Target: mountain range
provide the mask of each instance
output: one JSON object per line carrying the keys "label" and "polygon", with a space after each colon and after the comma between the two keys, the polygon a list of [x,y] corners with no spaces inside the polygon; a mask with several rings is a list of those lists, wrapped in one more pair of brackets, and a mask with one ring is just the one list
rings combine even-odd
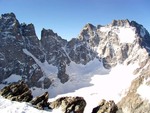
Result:
{"label": "mountain range", "polygon": [[[104,26],[100,25],[95,26],[89,23],[85,25],[79,34],[78,38],[73,38],[69,41],[64,39],[56,33],[55,33],[50,29],[42,29],[41,34],[41,39],[38,38],[35,32],[34,24],[19,23],[14,13],[8,13],[6,14],[2,14],[0,18],[0,83],[4,85],[21,80],[25,81],[29,86],[29,87],[33,87],[47,89],[53,87],[55,87],[55,83],[59,82],[63,85],[69,82],[74,80],[73,77],[79,77],[78,75],[73,75],[73,72],[81,70],[80,77],[86,75],[85,73],[89,73],[98,71],[98,73],[102,73],[104,75],[110,73],[116,66],[121,65],[129,66],[132,65],[138,65],[132,70],[134,78],[131,83],[127,91],[125,96],[118,102],[118,105],[121,110],[120,112],[127,113],[150,113],[150,106],[149,101],[144,94],[144,100],[142,97],[141,88],[149,88],[150,79],[149,81],[150,73],[149,74],[150,67],[150,60],[149,56],[150,50],[150,35],[146,29],[141,25],[135,21],[123,20],[114,20],[109,24]],[[90,66],[91,62],[96,62],[96,66],[94,68]],[[126,76],[124,70],[119,76]],[[73,66],[73,64],[80,68],[78,69]],[[88,68],[81,68],[88,65]],[[86,84],[83,84],[83,87],[86,87]],[[118,78],[116,81],[120,81]]]}

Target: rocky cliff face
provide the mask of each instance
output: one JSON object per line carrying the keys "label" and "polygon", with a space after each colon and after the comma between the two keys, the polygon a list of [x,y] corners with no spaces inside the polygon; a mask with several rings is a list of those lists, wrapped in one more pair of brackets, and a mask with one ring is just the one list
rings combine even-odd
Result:
{"label": "rocky cliff face", "polygon": [[[85,25],[77,38],[74,38],[69,41],[63,39],[51,30],[43,29],[41,33],[41,40],[38,39],[35,32],[34,25],[32,24],[19,23],[16,17],[13,13],[10,13],[1,15],[0,20],[0,82],[7,84],[5,80],[14,74],[22,77],[17,80],[24,80],[30,87],[32,86],[48,88],[53,81],[50,76],[43,68],[44,65],[50,65],[57,70],[53,74],[53,70],[49,69],[47,70],[51,71],[52,76],[57,76],[63,84],[69,80],[69,74],[66,74],[66,66],[69,66],[70,62],[74,62],[77,64],[81,64],[85,65],[92,60],[96,58],[103,62],[104,68],[110,69],[118,64],[126,64],[126,65],[139,63],[139,67],[133,73],[139,75],[133,82],[127,94],[122,101],[118,104],[122,110],[124,112],[128,111],[134,113],[141,113],[142,108],[139,107],[143,105],[148,106],[145,110],[149,111],[149,104],[141,99],[137,92],[141,84],[149,84],[149,73],[148,71],[150,66],[149,64],[150,40],[150,36],[147,30],[143,26],[139,24],[134,21],[124,20],[114,20],[112,23],[105,26],[100,25],[96,26],[89,24]],[[145,79],[147,82],[145,83]],[[136,100],[137,102],[133,101]]]}
{"label": "rocky cliff face", "polygon": [[0,30],[1,28],[0,35],[0,58],[1,56],[0,63],[0,76],[1,76],[0,80],[1,82],[5,79],[14,74],[20,75],[22,78],[23,79],[31,85],[36,85],[39,78],[42,77],[42,72],[40,68],[36,63],[34,60],[34,59],[27,55],[23,52],[23,49],[27,49],[29,51],[37,58],[42,62],[44,62],[45,58],[44,53],[41,48],[40,45],[39,41],[35,33],[35,30],[33,24],[25,25],[27,24],[20,24],[13,13],[9,13],[11,14],[5,14],[1,16],[0,21]]}
{"label": "rocky cliff face", "polygon": [[87,63],[95,58],[101,59],[103,62],[105,68],[110,68],[118,63],[124,63],[125,60],[127,64],[141,59],[140,55],[135,54],[140,50],[145,52],[145,50],[149,52],[150,40],[150,35],[143,26],[133,21],[129,22],[128,20],[114,20],[111,24],[104,26],[98,25],[96,28],[94,25],[90,24],[85,25],[78,38],[73,38],[68,42],[49,29],[43,29],[41,35],[41,41],[37,38],[33,24],[26,25],[26,23],[20,24],[13,13],[8,14],[3,14],[0,19],[0,47],[1,45],[0,54],[0,60],[1,82],[12,74],[21,75],[23,79],[27,79],[31,85],[38,85],[34,82],[37,81],[44,75],[40,67],[35,60],[30,56],[24,53],[23,49],[27,50],[37,59],[42,63],[47,62],[52,65],[57,67],[58,71],[57,74],[63,84],[65,82],[69,79],[69,75],[65,73],[66,69],[66,65],[68,65],[72,61],[78,64],[86,65]]}
{"label": "rocky cliff face", "polygon": [[[10,14],[5,14],[1,15],[0,22],[0,47],[1,45],[0,54],[0,69],[1,75],[0,82],[4,82],[5,79],[10,77],[13,74],[20,75],[22,79],[26,81],[30,86],[34,86],[41,87],[42,83],[41,78],[46,75],[37,62],[37,61],[41,63],[47,62],[53,66],[57,67],[57,75],[61,82],[64,83],[69,80],[69,75],[66,74],[66,65],[68,65],[72,61],[76,62],[78,64],[83,63],[81,64],[85,64],[96,57],[96,55],[87,44],[81,39],[72,39],[72,40],[68,42],[49,29],[48,30],[44,29],[42,31],[41,36],[41,40],[38,39],[35,32],[34,25],[32,24],[28,24],[22,23],[20,24],[16,17],[13,13],[8,13]],[[47,77],[45,78],[43,82],[46,81],[50,84],[44,83],[46,88],[50,87],[51,80]],[[26,51],[30,53],[30,55],[26,53]]]}

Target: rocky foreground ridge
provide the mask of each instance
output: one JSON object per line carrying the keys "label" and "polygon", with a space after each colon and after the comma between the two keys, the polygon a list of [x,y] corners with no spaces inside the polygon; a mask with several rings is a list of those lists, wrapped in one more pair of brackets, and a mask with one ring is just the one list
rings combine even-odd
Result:
{"label": "rocky foreground ridge", "polygon": [[[47,108],[52,110],[53,109],[59,109],[57,108],[61,107],[62,113],[83,113],[84,111],[85,105],[86,107],[86,102],[83,97],[61,97],[52,102],[48,102],[49,96],[48,92],[46,92],[43,94],[34,98],[33,99],[32,93],[28,86],[22,81],[18,82],[20,83],[13,83],[5,87],[0,91],[0,95],[4,97],[13,101],[23,102],[27,102],[31,103],[32,106],[40,110],[43,110]],[[93,109],[92,113],[105,113],[103,112],[112,113],[116,113],[116,112],[118,109],[117,105],[112,101],[107,102],[106,100],[102,100],[98,106],[94,108]]]}
{"label": "rocky foreground ridge", "polygon": [[[149,86],[149,82],[150,72],[149,74],[150,62],[149,56],[150,48],[150,36],[147,30],[141,25],[134,21],[124,20],[115,20],[110,24],[104,26],[100,25],[95,26],[91,24],[85,25],[77,38],[74,38],[69,41],[63,39],[51,30],[43,29],[41,33],[41,39],[39,40],[35,32],[34,25],[32,24],[19,23],[19,22],[16,18],[15,14],[11,13],[1,15],[0,20],[0,84],[9,84],[5,80],[14,74],[20,76],[19,80],[23,80],[31,87],[35,86],[38,87],[49,88],[54,81],[49,77],[49,74],[52,76],[55,75],[60,79],[61,83],[66,83],[69,79],[69,75],[66,71],[66,67],[72,62],[85,65],[89,62],[96,58],[101,62],[106,69],[110,69],[118,64],[123,64],[127,65],[132,64],[137,64],[140,66],[134,70],[134,74],[138,76],[132,83],[127,94],[118,104],[119,112],[128,113],[150,113],[150,105],[148,100],[143,100],[141,96],[137,92],[142,85]],[[57,68],[57,73],[52,73],[48,73],[42,69],[43,64],[47,64]]]}

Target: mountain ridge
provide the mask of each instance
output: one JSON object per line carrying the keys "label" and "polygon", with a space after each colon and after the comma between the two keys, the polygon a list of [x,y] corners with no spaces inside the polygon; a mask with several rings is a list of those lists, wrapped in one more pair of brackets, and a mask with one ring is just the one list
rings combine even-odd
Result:
{"label": "mountain ridge", "polygon": [[[47,89],[56,81],[60,80],[61,83],[64,84],[71,80],[70,73],[67,73],[69,66],[73,64],[85,66],[91,61],[94,61],[95,59],[101,63],[105,69],[110,70],[117,65],[120,64],[128,65],[133,64],[138,64],[138,68],[134,69],[134,74],[139,75],[132,83],[127,94],[119,103],[121,109],[125,113],[127,105],[128,107],[128,111],[132,113],[137,112],[135,113],[140,113],[143,108],[142,104],[143,105],[148,105],[146,101],[141,100],[139,96],[136,91],[144,81],[144,80],[149,78],[149,72],[148,72],[150,65],[149,66],[150,58],[149,60],[150,44],[150,35],[146,29],[141,25],[134,21],[124,20],[114,20],[109,24],[104,26],[98,25],[97,27],[89,23],[84,26],[77,38],[74,38],[69,41],[62,38],[56,33],[55,33],[50,29],[42,29],[41,33],[41,37],[40,41],[36,35],[35,29],[33,24],[28,24],[22,23],[20,24],[16,17],[14,13],[10,13],[1,15],[0,20],[0,84],[9,84],[10,82],[5,80],[13,75],[22,76],[17,80],[22,80],[26,82],[30,87],[35,87]],[[133,105],[135,97],[140,100]],[[126,103],[130,103],[134,107],[131,107]],[[147,107],[146,110],[150,110],[150,107]],[[137,108],[138,104],[140,107]]]}
{"label": "mountain ridge", "polygon": [[[134,21],[124,20],[114,20],[109,24],[105,26],[101,26],[97,27],[89,23],[84,26],[80,33],[78,38],[71,39],[70,41],[63,39],[51,30],[49,29],[43,29],[41,32],[41,39],[39,40],[36,35],[34,25],[30,24],[26,25],[25,23],[21,24],[19,22],[16,18],[15,14],[11,13],[3,14],[0,21],[1,25],[1,45],[5,45],[5,43],[11,42],[12,46],[9,51],[14,52],[11,49],[18,47],[19,51],[26,49],[29,51],[38,59],[43,63],[43,62],[47,61],[48,63],[58,67],[58,75],[60,79],[65,79],[61,81],[64,83],[69,79],[69,75],[65,74],[66,66],[72,61],[78,64],[82,64],[86,65],[87,63],[95,58],[101,59],[103,61],[104,67],[108,69],[117,64],[118,60],[120,63],[127,59],[135,44],[138,46],[144,47],[149,52],[150,44],[150,36],[147,30],[143,26],[139,24]],[[13,52],[11,57],[2,49],[2,51],[8,56],[9,62],[14,60],[11,58],[15,58],[15,54]],[[130,43],[123,42],[122,43],[120,39],[124,40],[131,35],[131,39],[128,39]],[[23,53],[17,57],[21,60],[19,57],[24,56]],[[1,48],[9,48],[7,44],[6,47]],[[40,68],[37,64],[38,70],[40,70]],[[126,30],[129,35],[125,34]],[[115,49],[117,48],[122,48],[119,50]],[[17,50],[16,53],[21,54]],[[6,74],[7,78],[10,75]],[[26,60],[29,58],[23,58]],[[10,39],[4,39],[6,38],[11,38]],[[12,43],[16,43],[15,45]],[[131,41],[132,38],[132,43]]]}

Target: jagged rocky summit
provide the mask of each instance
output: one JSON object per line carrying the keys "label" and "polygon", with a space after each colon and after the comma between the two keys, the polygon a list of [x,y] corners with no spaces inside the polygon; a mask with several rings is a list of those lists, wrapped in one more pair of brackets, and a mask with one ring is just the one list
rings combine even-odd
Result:
{"label": "jagged rocky summit", "polygon": [[[61,83],[66,83],[69,79],[69,73],[66,73],[66,68],[72,62],[79,64],[85,65],[92,60],[97,59],[101,62],[106,69],[110,69],[118,64],[124,64],[128,65],[137,63],[139,66],[139,68],[135,69],[134,74],[139,75],[132,83],[126,96],[118,103],[120,111],[124,112],[137,113],[141,113],[144,107],[145,111],[150,111],[149,102],[147,101],[143,101],[137,93],[139,89],[141,84],[149,85],[149,73],[148,71],[150,67],[149,53],[150,51],[150,36],[147,30],[141,25],[134,21],[124,20],[115,20],[111,23],[105,26],[99,25],[95,26],[91,24],[85,25],[77,38],[74,38],[69,41],[63,39],[56,33],[49,29],[43,29],[41,32],[41,39],[39,40],[35,32],[34,25],[32,24],[19,23],[19,22],[16,18],[15,14],[11,13],[2,14],[0,18],[0,82],[4,84],[9,84],[8,80],[12,76],[16,76],[16,82],[20,80],[24,81],[31,87],[35,86],[38,87],[49,88],[55,79],[52,78],[55,76],[60,79]],[[137,100],[136,102],[133,100]]]}

